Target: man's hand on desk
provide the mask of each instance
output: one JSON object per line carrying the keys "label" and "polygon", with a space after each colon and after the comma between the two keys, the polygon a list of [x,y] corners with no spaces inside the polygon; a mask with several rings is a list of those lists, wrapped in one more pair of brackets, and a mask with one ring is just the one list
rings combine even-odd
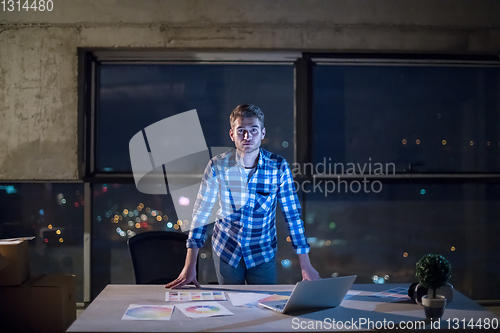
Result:
{"label": "man's hand on desk", "polygon": [[192,269],[189,268],[191,267],[184,267],[184,268],[177,279],[165,285],[165,288],[179,288],[191,282],[198,288],[201,288],[200,284],[197,282],[196,277],[196,268]]}
{"label": "man's hand on desk", "polygon": [[308,254],[300,254],[298,255],[301,268],[302,276],[303,276],[303,280],[320,280],[321,278],[318,273],[313,267],[310,262]]}
{"label": "man's hand on desk", "polygon": [[319,274],[310,264],[309,267],[303,268],[302,267],[302,272],[303,280],[319,280],[321,279]]}
{"label": "man's hand on desk", "polygon": [[200,284],[196,281],[196,265],[197,257],[199,249],[188,248],[186,258],[185,265],[178,278],[175,280],[165,285],[165,288],[179,288],[187,284],[192,282],[197,288],[201,288]]}

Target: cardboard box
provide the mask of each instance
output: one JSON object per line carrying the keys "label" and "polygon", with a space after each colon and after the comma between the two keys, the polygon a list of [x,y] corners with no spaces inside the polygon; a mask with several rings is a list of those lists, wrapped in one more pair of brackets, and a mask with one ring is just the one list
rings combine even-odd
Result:
{"label": "cardboard box", "polygon": [[35,277],[28,280],[20,286],[8,286],[0,287],[0,315],[1,331],[4,332],[31,333],[31,311],[30,307],[31,303],[31,291],[34,283],[35,283],[42,277]]}
{"label": "cardboard box", "polygon": [[75,276],[69,275],[46,275],[34,283],[32,290],[32,332],[45,332],[50,333],[65,332],[76,319],[76,280]]}
{"label": "cardboard box", "polygon": [[0,270],[1,270],[9,265],[9,261],[2,256],[0,252]]}
{"label": "cardboard box", "polygon": [[23,240],[10,241],[0,240],[0,253],[8,263],[4,268],[0,270],[0,286],[13,286],[20,285],[28,279],[30,275],[29,272],[29,251],[28,242]]}
{"label": "cardboard box", "polygon": [[20,286],[14,286],[0,287],[0,331],[11,332],[26,333],[65,332],[76,318],[76,280],[74,276],[68,275],[45,275],[43,276],[31,278]]}

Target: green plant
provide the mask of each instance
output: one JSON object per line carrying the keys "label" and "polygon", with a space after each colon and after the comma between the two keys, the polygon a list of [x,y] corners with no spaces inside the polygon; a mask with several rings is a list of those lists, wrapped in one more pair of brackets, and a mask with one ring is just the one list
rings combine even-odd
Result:
{"label": "green plant", "polygon": [[451,277],[452,272],[451,265],[447,259],[440,255],[436,254],[427,254],[422,257],[416,264],[416,277],[421,285],[426,288],[433,290],[433,297],[431,298],[436,298],[436,289],[437,289],[443,286],[448,282]]}

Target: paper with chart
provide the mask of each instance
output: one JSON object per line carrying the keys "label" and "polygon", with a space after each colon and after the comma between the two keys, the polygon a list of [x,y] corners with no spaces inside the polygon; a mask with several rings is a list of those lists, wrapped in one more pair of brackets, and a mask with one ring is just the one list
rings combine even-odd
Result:
{"label": "paper with chart", "polygon": [[208,302],[202,302],[180,303],[174,306],[181,311],[185,315],[190,318],[203,318],[215,316],[224,316],[235,315],[217,302],[210,301]]}
{"label": "paper with chart", "polygon": [[410,299],[408,295],[408,288],[401,287],[397,287],[384,291],[375,293],[370,296],[376,297],[389,299],[394,301],[405,300]]}
{"label": "paper with chart", "polygon": [[219,300],[220,301],[227,300],[224,291],[194,291],[196,292],[190,291],[170,291],[166,293],[165,301],[177,302],[198,301],[215,301]]}
{"label": "paper with chart", "polygon": [[122,318],[122,320],[170,320],[174,307],[173,305],[144,305],[130,304],[128,308]]}
{"label": "paper with chart", "polygon": [[354,290],[349,290],[344,298],[344,300],[346,300],[354,296],[361,294],[363,292]]}
{"label": "paper with chart", "polygon": [[233,306],[254,307],[258,307],[258,302],[259,300],[267,297],[271,295],[263,293],[254,293],[251,292],[247,293],[228,293],[228,295],[233,305]]}

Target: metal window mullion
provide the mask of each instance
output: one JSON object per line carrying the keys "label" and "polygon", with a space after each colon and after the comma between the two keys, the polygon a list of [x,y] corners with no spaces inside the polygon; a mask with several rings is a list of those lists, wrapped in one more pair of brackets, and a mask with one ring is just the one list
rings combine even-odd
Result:
{"label": "metal window mullion", "polygon": [[91,296],[91,232],[92,210],[92,185],[88,182],[84,182],[84,198],[85,202],[84,209],[84,218],[83,261],[84,268],[83,273],[83,294],[84,302],[90,302]]}
{"label": "metal window mullion", "polygon": [[99,84],[99,66],[94,60],[92,63],[92,73],[91,82],[92,80],[91,89],[91,101],[90,110],[89,129],[90,134],[89,143],[89,150],[90,155],[88,167],[91,175],[95,174],[97,156],[97,148],[96,144],[97,138],[97,132],[96,128],[97,124],[97,118],[96,120],[98,98],[97,93],[97,88]]}

